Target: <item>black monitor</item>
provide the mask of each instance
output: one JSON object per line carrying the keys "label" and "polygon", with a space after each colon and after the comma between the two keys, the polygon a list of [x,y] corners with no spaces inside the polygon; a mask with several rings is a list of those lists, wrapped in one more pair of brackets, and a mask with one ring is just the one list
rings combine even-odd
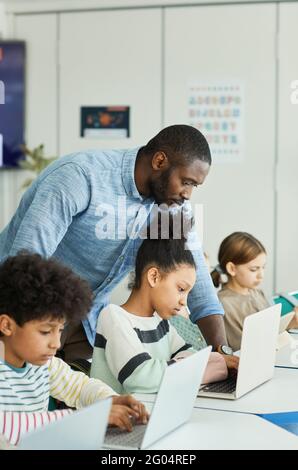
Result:
{"label": "black monitor", "polygon": [[12,40],[14,41],[0,41],[0,169],[18,167],[18,160],[22,157],[23,153],[20,146],[24,143],[24,113],[25,91],[25,43],[21,41]]}

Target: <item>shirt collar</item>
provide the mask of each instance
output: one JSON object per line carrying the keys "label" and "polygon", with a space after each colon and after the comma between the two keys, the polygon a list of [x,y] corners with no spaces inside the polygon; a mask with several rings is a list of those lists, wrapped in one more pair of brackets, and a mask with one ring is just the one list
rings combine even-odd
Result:
{"label": "shirt collar", "polygon": [[13,366],[4,360],[5,361],[0,361],[2,362],[9,368],[14,371],[18,373],[22,373],[26,371],[28,369],[28,365],[26,362],[23,367],[20,368]]}
{"label": "shirt collar", "polygon": [[122,165],[122,181],[126,192],[128,196],[132,196],[138,199],[143,200],[143,198],[140,194],[136,186],[134,173],[137,154],[140,148],[139,147],[132,149],[128,150],[124,153]]}

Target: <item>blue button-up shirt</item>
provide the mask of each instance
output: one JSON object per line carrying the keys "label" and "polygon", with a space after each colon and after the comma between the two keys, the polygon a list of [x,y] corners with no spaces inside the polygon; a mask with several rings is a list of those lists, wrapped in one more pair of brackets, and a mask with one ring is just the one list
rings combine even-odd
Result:
{"label": "blue button-up shirt", "polygon": [[[95,150],[73,154],[60,158],[44,170],[25,193],[13,218],[0,235],[0,261],[24,249],[35,252],[47,257],[52,256],[64,263],[89,282],[95,297],[92,309],[83,324],[90,344],[94,343],[98,314],[109,301],[109,294],[128,273],[134,269],[136,254],[142,240],[138,235],[146,217],[152,209],[154,202],[151,198],[144,199],[137,190],[134,177],[135,162],[138,149],[130,150]],[[195,285],[189,296],[188,304],[193,322],[212,314],[224,314],[219,302],[204,260],[201,247],[193,251],[197,267],[197,277]]]}

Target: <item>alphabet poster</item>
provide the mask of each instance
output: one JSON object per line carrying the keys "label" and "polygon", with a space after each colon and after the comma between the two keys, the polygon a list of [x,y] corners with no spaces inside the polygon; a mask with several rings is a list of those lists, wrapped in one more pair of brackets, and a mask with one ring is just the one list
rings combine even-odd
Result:
{"label": "alphabet poster", "polygon": [[212,158],[216,162],[236,162],[244,159],[244,85],[239,81],[232,81],[230,82],[190,82],[189,87],[188,116],[188,123],[201,131],[206,138],[210,146]]}

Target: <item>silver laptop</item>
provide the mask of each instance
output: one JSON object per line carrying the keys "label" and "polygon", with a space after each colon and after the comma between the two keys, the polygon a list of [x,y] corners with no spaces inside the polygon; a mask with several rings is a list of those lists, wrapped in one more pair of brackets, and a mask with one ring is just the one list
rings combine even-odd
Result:
{"label": "silver laptop", "polygon": [[219,382],[203,385],[200,389],[198,396],[215,398],[236,399],[242,396],[273,377],[274,371],[277,338],[279,332],[281,304],[278,304],[246,317],[244,322],[241,345],[241,352],[238,373],[235,371],[230,373],[228,379]]}
{"label": "silver laptop", "polygon": [[102,448],[108,422],[108,418],[110,411],[111,403],[111,399],[106,399],[68,415],[60,420],[38,429],[29,433],[23,437],[18,448],[22,450],[97,450]]}
{"label": "silver laptop", "polygon": [[109,449],[144,449],[185,423],[190,419],[194,405],[198,389],[201,383],[210,353],[212,347],[208,347],[173,364],[166,368],[161,385],[156,398],[148,424],[144,425],[135,425],[133,431],[128,433],[115,428],[111,428],[107,431],[104,443],[104,448]]}

